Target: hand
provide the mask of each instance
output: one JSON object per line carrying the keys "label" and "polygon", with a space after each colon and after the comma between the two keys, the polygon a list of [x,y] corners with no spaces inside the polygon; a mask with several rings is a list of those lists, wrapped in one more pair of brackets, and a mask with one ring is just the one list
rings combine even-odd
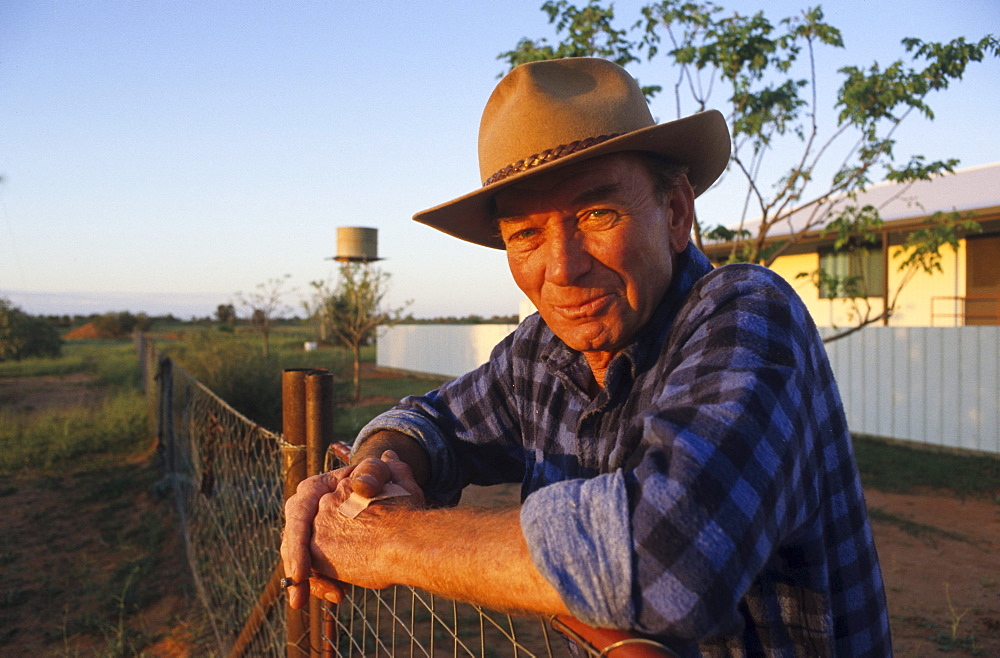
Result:
{"label": "hand", "polygon": [[[314,596],[319,595],[331,600],[329,584],[335,579],[370,588],[381,588],[391,584],[386,575],[373,570],[374,554],[381,545],[380,532],[392,527],[394,515],[402,508],[424,507],[423,493],[406,464],[398,460],[392,450],[384,452],[380,460],[372,459],[359,463],[349,478],[342,480],[334,494],[321,497],[313,526],[311,555],[314,574],[311,589]],[[348,518],[338,511],[341,503],[351,495],[352,490],[359,492],[359,482],[370,491],[380,492],[388,481],[405,489],[410,495],[375,501],[355,518]]]}
{"label": "hand", "polygon": [[[310,591],[308,579],[311,574],[311,559],[309,548],[312,537],[312,525],[318,511],[321,498],[336,491],[340,482],[348,477],[353,470],[353,465],[340,469],[308,478],[299,483],[296,493],[285,502],[285,526],[282,536],[280,552],[284,565],[285,576],[297,584],[287,588],[289,604],[292,609],[300,609],[306,604]],[[329,594],[336,595],[341,590],[333,583]]]}
{"label": "hand", "polygon": [[407,466],[398,460],[394,452],[386,450],[381,459],[369,458],[351,466],[308,478],[300,483],[295,494],[285,504],[285,526],[281,546],[281,555],[284,563],[285,575],[298,584],[288,588],[289,606],[298,610],[306,604],[309,594],[334,602],[339,602],[343,595],[342,585],[313,573],[310,551],[314,522],[319,512],[321,499],[335,493],[342,482],[350,482],[349,488],[329,498],[336,501],[333,511],[354,490],[366,497],[377,495],[388,481],[395,481],[419,498],[419,504],[423,505],[423,496]]}

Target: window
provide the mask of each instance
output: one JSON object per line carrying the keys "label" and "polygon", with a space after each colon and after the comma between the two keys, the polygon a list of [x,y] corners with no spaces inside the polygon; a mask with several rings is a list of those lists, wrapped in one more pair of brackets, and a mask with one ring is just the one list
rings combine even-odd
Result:
{"label": "window", "polygon": [[821,250],[819,254],[819,265],[821,272],[819,286],[820,298],[882,297],[885,281],[885,259],[881,246],[861,247],[853,246],[836,252],[831,249]]}
{"label": "window", "polygon": [[1000,234],[987,234],[967,237],[967,284],[965,304],[965,325],[1000,325]]}

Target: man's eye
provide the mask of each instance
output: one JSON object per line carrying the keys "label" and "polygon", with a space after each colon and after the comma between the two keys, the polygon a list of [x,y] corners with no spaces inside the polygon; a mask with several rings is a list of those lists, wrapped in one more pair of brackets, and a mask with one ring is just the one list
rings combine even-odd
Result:
{"label": "man's eye", "polygon": [[594,209],[586,212],[582,219],[585,224],[598,227],[608,225],[614,222],[618,216],[615,211],[608,209]]}
{"label": "man's eye", "polygon": [[537,228],[526,228],[513,232],[507,239],[508,242],[519,241],[529,239],[537,235],[539,232]]}

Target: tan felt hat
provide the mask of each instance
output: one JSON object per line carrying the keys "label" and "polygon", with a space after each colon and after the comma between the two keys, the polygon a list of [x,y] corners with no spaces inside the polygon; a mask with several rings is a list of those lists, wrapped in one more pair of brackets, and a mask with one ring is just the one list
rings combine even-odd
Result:
{"label": "tan felt hat", "polygon": [[415,220],[464,240],[492,248],[505,249],[489,210],[490,200],[499,190],[535,175],[596,156],[625,151],[654,152],[688,167],[688,176],[696,196],[705,191],[725,170],[730,156],[730,136],[722,114],[713,110],[657,125],[635,80],[619,65],[597,58],[573,58],[532,62],[515,68],[499,82],[486,104],[479,128],[479,162],[483,186],[478,190],[414,215]]}

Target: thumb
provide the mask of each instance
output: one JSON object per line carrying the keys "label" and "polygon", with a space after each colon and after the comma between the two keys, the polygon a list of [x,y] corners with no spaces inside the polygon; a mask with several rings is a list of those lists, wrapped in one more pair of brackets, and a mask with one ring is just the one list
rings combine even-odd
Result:
{"label": "thumb", "polygon": [[405,489],[419,500],[420,504],[423,504],[423,491],[416,481],[409,465],[399,459],[395,452],[391,450],[387,450],[383,454],[381,458],[388,468],[391,474],[392,481]]}
{"label": "thumb", "polygon": [[392,480],[393,476],[390,469],[384,461],[373,458],[367,458],[358,463],[350,474],[350,482],[352,490],[369,499],[379,494],[386,483]]}

